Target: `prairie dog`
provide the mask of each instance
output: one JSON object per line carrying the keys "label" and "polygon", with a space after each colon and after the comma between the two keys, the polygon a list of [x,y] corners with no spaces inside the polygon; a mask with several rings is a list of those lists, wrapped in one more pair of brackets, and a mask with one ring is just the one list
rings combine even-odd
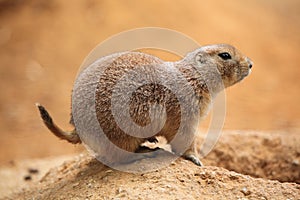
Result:
{"label": "prairie dog", "polygon": [[[154,56],[138,52],[125,52],[113,54],[103,57],[93,63],[90,72],[81,72],[82,78],[75,85],[73,90],[72,103],[75,99],[80,104],[86,104],[85,109],[94,109],[100,126],[106,136],[112,144],[102,148],[97,141],[97,132],[90,132],[83,129],[79,130],[76,121],[88,124],[90,120],[86,113],[81,109],[72,108],[70,123],[76,128],[69,132],[61,130],[53,121],[49,114],[43,106],[37,104],[42,118],[46,126],[58,137],[74,144],[82,142],[91,148],[99,156],[109,163],[126,163],[132,159],[115,150],[113,145],[129,152],[138,152],[142,144],[156,137],[164,137],[171,146],[173,152],[201,166],[199,156],[194,144],[195,135],[199,120],[205,117],[208,112],[214,97],[222,90],[244,79],[250,73],[252,66],[252,61],[232,46],[227,44],[215,44],[201,47],[189,53],[181,60],[174,62],[166,62]],[[113,113],[113,105],[117,110],[121,110],[127,105],[132,123],[122,122],[126,127],[133,123],[140,127],[145,127],[151,123],[153,129],[159,126],[158,131],[151,135],[144,134],[135,136],[120,128],[118,123],[123,120],[121,111]],[[145,78],[148,82],[136,88],[131,94],[129,103],[123,99],[124,91],[129,87],[141,84]],[[152,105],[161,105],[154,109],[154,114],[150,113]],[[114,94],[118,102],[116,106],[112,104]],[[162,82],[157,82],[158,78]],[[185,111],[181,109],[187,107]]]}

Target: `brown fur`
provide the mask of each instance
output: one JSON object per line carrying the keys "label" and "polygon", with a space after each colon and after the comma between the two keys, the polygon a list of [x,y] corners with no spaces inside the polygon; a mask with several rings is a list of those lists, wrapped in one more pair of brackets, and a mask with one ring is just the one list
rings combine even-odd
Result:
{"label": "brown fur", "polygon": [[[182,117],[179,101],[175,95],[170,89],[158,84],[147,84],[137,89],[132,95],[129,109],[132,120],[141,127],[148,125],[151,121],[149,114],[150,106],[154,104],[160,104],[165,106],[166,112],[166,122],[163,127],[156,135],[165,137],[168,142],[170,142],[175,153],[179,154],[191,160],[197,165],[201,165],[198,154],[194,146],[195,133],[198,125],[197,121],[207,115],[214,96],[223,89],[223,83],[225,88],[230,86],[240,81],[249,74],[252,63],[250,59],[244,56],[235,48],[229,45],[223,44],[211,45],[202,47],[188,54],[180,61],[172,63],[182,74],[188,83],[182,87],[192,87],[195,93],[188,95],[184,98],[189,99],[192,95],[196,96],[196,100],[191,104],[199,106],[200,112],[198,116],[194,116],[198,111],[190,110],[191,118],[186,121],[187,125],[184,129],[184,133],[178,133]],[[119,54],[113,54],[103,58],[97,63],[99,68],[106,67],[98,82],[90,84],[96,84],[95,103],[96,109],[96,113],[98,121],[105,134],[113,144],[129,152],[136,152],[140,146],[147,138],[134,137],[127,134],[115,123],[110,104],[113,90],[120,79],[130,70],[139,68],[143,71],[154,70],[153,74],[157,73],[155,66],[166,63],[158,58],[147,54],[135,52],[127,52]],[[94,138],[78,131],[78,134],[85,144],[92,146],[95,152],[109,162],[126,162],[130,159],[109,148],[104,149],[98,148]],[[74,144],[66,132],[58,131],[52,127],[57,127],[54,123],[50,123],[42,116],[46,125],[55,135],[72,143]],[[225,60],[218,55],[224,52],[229,53],[232,58]],[[89,84],[82,85],[82,90],[89,90]],[[170,70],[170,73],[162,74],[162,77],[168,78],[172,75]],[[185,144],[191,144],[190,148],[186,148]],[[181,79],[175,77],[176,81],[181,82]],[[70,122],[74,124],[73,115]],[[75,98],[86,98],[79,95]],[[132,84],[137,84],[133,78]],[[85,116],[78,116],[84,120]],[[73,132],[76,135],[76,126]],[[160,113],[156,117],[161,118]],[[148,67],[149,63],[153,67]],[[75,113],[80,115],[80,111]],[[176,135],[177,139],[173,140]],[[211,85],[210,89],[207,85]],[[183,90],[186,88],[178,88]],[[63,136],[59,136],[60,132]]]}

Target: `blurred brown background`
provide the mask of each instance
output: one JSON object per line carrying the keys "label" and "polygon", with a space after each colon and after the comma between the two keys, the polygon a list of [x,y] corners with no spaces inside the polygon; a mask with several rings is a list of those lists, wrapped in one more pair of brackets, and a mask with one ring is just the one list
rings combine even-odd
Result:
{"label": "blurred brown background", "polygon": [[72,128],[68,125],[70,109],[70,98],[73,82],[79,66],[90,51],[99,43],[111,36],[125,30],[141,27],[156,26],[177,30],[191,37],[201,44],[222,43],[229,43],[237,47],[254,61],[254,67],[251,75],[241,83],[227,90],[227,115],[224,129],[240,129],[285,131],[287,135],[291,131],[299,131],[300,125],[300,86],[299,82],[300,68],[300,0],[229,0],[225,1],[179,0],[145,1],[131,0],[127,1],[115,0],[111,1],[91,0],[76,0],[70,1],[50,0],[46,1],[32,0],[0,0],[0,135],[0,164],[6,163],[11,160],[46,156],[77,152],[82,150],[80,146],[73,146],[57,139],[44,127],[34,106],[35,102],[39,102],[46,106],[57,123],[64,128]]}

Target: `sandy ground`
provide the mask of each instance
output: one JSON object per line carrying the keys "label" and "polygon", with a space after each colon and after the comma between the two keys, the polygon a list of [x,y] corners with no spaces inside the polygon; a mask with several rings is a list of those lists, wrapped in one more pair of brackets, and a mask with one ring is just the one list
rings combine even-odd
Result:
{"label": "sandy ground", "polygon": [[[128,173],[119,171],[106,167],[86,153],[75,156],[25,161],[11,164],[12,168],[0,168],[0,179],[7,184],[0,186],[0,195],[9,199],[296,199],[300,199],[300,150],[299,146],[300,136],[295,134],[289,139],[283,137],[285,133],[265,133],[232,131],[224,133],[216,147],[203,161],[206,167],[199,167],[188,161],[180,158],[166,167],[150,172]],[[123,167],[130,168],[139,164],[140,170],[149,165],[155,165],[151,159],[144,159]],[[38,172],[33,174],[33,168]]]}
{"label": "sandy ground", "polygon": [[[117,198],[146,199],[165,197],[172,199],[181,199],[198,198],[201,194],[201,199],[299,199],[299,178],[300,92],[299,76],[300,72],[300,1],[296,0],[229,0],[225,1],[179,0],[175,2],[170,0],[160,1],[123,1],[73,0],[73,2],[56,0],[41,1],[37,0],[0,0],[0,193],[1,198],[13,192],[25,188],[23,192],[15,194],[11,198],[61,199],[65,198],[96,199],[101,197],[109,199]],[[83,60],[96,45],[113,35],[129,29],[156,26],[176,30],[189,36],[201,44],[222,43],[229,43],[237,47],[254,61],[252,74],[241,83],[226,90],[226,119],[223,130],[242,130],[230,132],[225,131],[216,148],[202,161],[209,167],[199,168],[181,159],[167,168],[144,175],[136,175],[111,170],[96,162],[86,155],[77,157],[86,150],[80,145],[69,145],[50,134],[41,122],[34,104],[39,102],[47,107],[58,124],[64,128],[72,129],[68,124],[70,113],[70,94],[77,71]],[[175,57],[151,51],[163,59],[171,61]],[[210,124],[209,117],[201,126],[204,130]],[[224,169],[232,170],[240,174],[230,172]]]}

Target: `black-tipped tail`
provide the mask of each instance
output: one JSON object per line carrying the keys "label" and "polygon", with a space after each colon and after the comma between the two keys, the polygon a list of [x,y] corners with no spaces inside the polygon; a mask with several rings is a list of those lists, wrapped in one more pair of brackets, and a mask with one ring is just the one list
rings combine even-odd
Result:
{"label": "black-tipped tail", "polygon": [[39,109],[40,115],[43,120],[44,123],[51,132],[59,138],[67,141],[74,144],[81,143],[81,141],[75,129],[73,131],[69,132],[64,131],[57,126],[53,121],[51,117],[47,111],[43,106],[38,103],[36,103],[37,108]]}

